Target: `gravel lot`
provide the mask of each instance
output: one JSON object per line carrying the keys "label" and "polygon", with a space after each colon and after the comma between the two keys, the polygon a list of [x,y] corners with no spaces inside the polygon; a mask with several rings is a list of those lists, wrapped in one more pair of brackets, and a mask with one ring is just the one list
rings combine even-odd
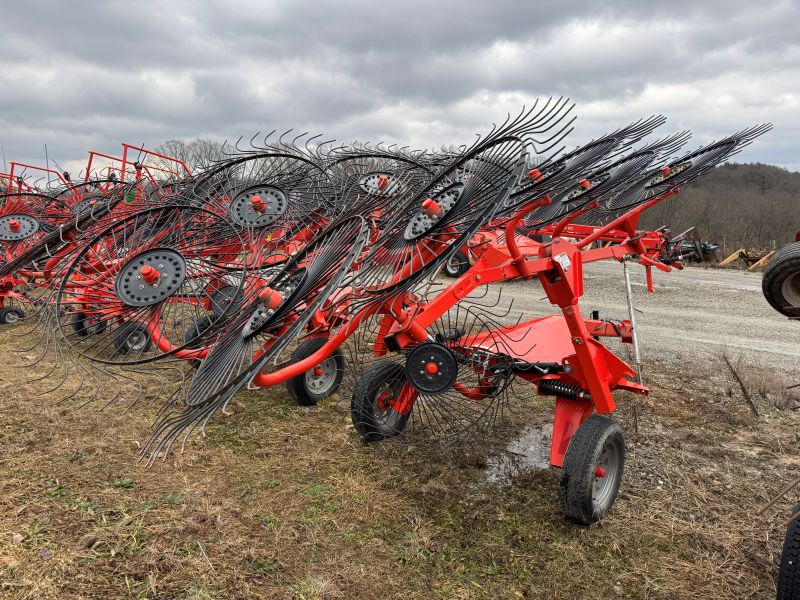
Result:
{"label": "gravel lot", "polygon": [[[699,363],[710,356],[719,357],[724,351],[734,357],[744,356],[749,363],[780,371],[800,381],[800,323],[791,321],[774,311],[762,297],[760,273],[690,267],[668,273],[654,272],[655,293],[646,293],[644,268],[632,264],[634,293],[644,366],[653,361],[676,364],[688,361]],[[622,269],[619,263],[608,261],[585,265],[585,295],[580,305],[587,316],[591,310],[599,310],[602,318],[617,319],[627,318]],[[553,313],[538,282],[514,282],[503,285],[502,296],[506,302],[513,298],[513,312],[528,317]]]}

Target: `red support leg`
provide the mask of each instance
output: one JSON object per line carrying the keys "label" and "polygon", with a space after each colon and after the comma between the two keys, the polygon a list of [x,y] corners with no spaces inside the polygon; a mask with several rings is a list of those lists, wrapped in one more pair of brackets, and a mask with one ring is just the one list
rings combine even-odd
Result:
{"label": "red support leg", "polygon": [[562,467],[568,445],[573,435],[582,422],[586,420],[593,412],[592,402],[588,400],[572,400],[556,397],[555,402],[555,412],[551,445],[550,464],[557,467]]}

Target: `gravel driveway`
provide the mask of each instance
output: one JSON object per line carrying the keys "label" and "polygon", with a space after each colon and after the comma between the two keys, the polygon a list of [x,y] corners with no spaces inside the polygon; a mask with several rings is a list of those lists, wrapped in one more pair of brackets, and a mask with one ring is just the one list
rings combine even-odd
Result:
{"label": "gravel driveway", "polygon": [[[761,273],[691,267],[668,273],[654,272],[655,293],[646,293],[644,268],[634,264],[632,270],[637,317],[644,365],[653,360],[668,362],[698,361],[727,352],[734,356],[745,356],[748,362],[777,370],[800,380],[800,322],[790,321],[773,310],[761,295]],[[580,305],[585,315],[594,309],[599,310],[602,318],[623,319],[627,316],[621,263],[607,261],[585,265],[585,293]],[[554,312],[538,282],[516,282],[502,284],[503,303],[513,299],[512,315],[539,316]]]}

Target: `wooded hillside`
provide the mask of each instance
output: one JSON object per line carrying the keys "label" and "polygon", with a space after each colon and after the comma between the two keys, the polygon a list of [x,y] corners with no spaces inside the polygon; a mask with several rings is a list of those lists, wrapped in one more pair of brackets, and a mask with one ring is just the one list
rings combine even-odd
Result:
{"label": "wooded hillside", "polygon": [[675,196],[646,212],[640,227],[650,229],[666,224],[675,235],[695,225],[702,239],[718,243],[723,251],[733,251],[740,247],[757,248],[778,247],[794,239],[795,234],[800,227],[800,174],[767,164],[725,164],[710,172]]}

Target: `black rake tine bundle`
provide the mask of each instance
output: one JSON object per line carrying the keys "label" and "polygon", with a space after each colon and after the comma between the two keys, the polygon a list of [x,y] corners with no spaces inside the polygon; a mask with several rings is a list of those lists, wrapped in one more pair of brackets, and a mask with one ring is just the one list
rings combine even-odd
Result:
{"label": "black rake tine bundle", "polygon": [[188,391],[185,408],[174,413],[168,413],[158,422],[150,438],[142,449],[142,457],[149,455],[150,463],[162,453],[166,454],[180,436],[185,442],[197,427],[204,427],[218,410],[223,410],[235,393],[271,362],[276,360],[293,339],[300,334],[314,313],[341,283],[354,264],[368,238],[368,226],[361,217],[348,217],[330,226],[289,262],[267,284],[268,296],[259,295],[242,310],[239,317],[220,338],[201,365]]}

